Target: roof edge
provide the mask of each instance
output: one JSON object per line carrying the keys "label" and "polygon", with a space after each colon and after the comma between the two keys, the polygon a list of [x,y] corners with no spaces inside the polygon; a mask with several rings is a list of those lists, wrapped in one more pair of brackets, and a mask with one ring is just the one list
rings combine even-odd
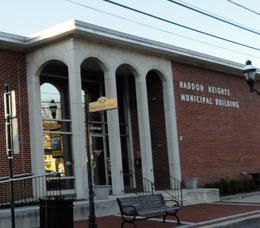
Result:
{"label": "roof edge", "polygon": [[[68,35],[75,35],[81,37],[85,37],[99,41],[107,42],[115,45],[119,45],[128,48],[145,51],[151,53],[164,57],[176,62],[180,62],[188,64],[201,66],[207,68],[213,68],[216,70],[225,71],[242,76],[242,70],[244,65],[239,63],[202,53],[160,42],[136,36],[88,23],[73,19],[66,22],[36,33],[26,36],[22,36],[0,32],[0,47],[2,46],[6,48],[14,49],[26,52],[26,50],[31,50],[40,46],[41,45],[47,45],[50,43],[63,38],[68,37]],[[257,70],[257,74],[260,74],[260,70]]]}

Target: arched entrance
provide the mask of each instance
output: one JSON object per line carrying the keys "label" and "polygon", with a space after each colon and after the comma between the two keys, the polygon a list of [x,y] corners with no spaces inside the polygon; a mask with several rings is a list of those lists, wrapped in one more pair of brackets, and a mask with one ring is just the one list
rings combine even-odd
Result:
{"label": "arched entrance", "polygon": [[[93,179],[93,183],[96,185],[111,185],[110,155],[109,152],[107,118],[106,112],[101,112],[89,113],[89,122],[90,144],[90,151],[92,160],[91,164]],[[102,69],[99,65],[97,59],[93,58],[87,58],[81,65],[81,79],[83,99],[84,100],[83,107],[84,113],[86,112],[85,107],[85,102],[89,103],[97,101],[99,97],[105,96],[104,79],[104,74]],[[86,142],[86,153],[87,151],[87,139]],[[86,124],[84,120],[85,126],[86,130]]]}
{"label": "arched entrance", "polygon": [[169,169],[168,148],[167,148],[165,116],[164,106],[163,89],[162,81],[160,77],[156,71],[152,70],[148,72],[146,78],[149,113],[151,139],[153,160],[155,188],[158,190],[161,189],[169,189],[170,187]]}
{"label": "arched entrance", "polygon": [[[133,73],[133,68],[127,64],[123,64],[117,68],[116,73],[117,94],[118,100],[118,104],[119,108],[118,110],[119,116],[120,132],[121,150],[123,171],[124,181],[124,189],[125,193],[131,192],[131,191],[136,185],[136,179],[134,174],[136,167],[135,168],[134,145],[133,131],[132,120],[134,114],[135,118],[137,116],[136,103],[135,77]],[[139,141],[138,135],[138,127],[135,125],[135,135],[137,136],[136,140]],[[135,124],[137,123],[134,121]]]}
{"label": "arched entrance", "polygon": [[[41,96],[42,117],[43,127],[44,158],[45,164],[45,172],[61,172],[61,175],[64,179],[62,189],[64,194],[70,194],[75,195],[74,187],[73,166],[73,162],[71,144],[71,127],[69,99],[68,85],[68,70],[66,65],[58,61],[50,61],[42,70],[40,74]],[[50,107],[51,104],[55,104],[57,108],[55,115],[51,112]]]}

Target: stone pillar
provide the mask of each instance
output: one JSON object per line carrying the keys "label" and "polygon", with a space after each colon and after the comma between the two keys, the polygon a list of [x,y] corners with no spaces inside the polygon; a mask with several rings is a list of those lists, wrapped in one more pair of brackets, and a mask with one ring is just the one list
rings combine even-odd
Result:
{"label": "stone pillar", "polygon": [[[166,135],[167,139],[168,155],[169,168],[170,176],[171,176],[180,181],[181,181],[181,170],[180,163],[179,150],[178,143],[177,124],[175,108],[175,103],[173,86],[172,77],[169,77],[171,81],[163,81],[163,85],[164,107],[165,113]],[[174,188],[173,183],[171,183],[171,187]]]}
{"label": "stone pillar", "polygon": [[88,181],[86,159],[86,153],[85,136],[84,125],[82,100],[81,81],[81,67],[82,57],[80,52],[74,47],[75,43],[72,39],[71,41],[67,43],[67,47],[70,47],[70,50],[66,52],[64,59],[67,60],[68,68],[70,103],[71,122],[72,140],[72,154],[74,170],[75,182],[75,187],[77,198],[87,198],[88,194]]}
{"label": "stone pillar", "polygon": [[[121,143],[120,139],[119,120],[118,111],[116,108],[115,110],[111,110],[107,111],[108,129],[109,146],[111,166],[112,184],[113,195],[117,195],[124,194],[123,170],[122,164]],[[109,99],[113,98],[117,98],[116,80],[115,76],[115,72],[109,71],[111,72],[105,72],[105,85],[106,97]]]}
{"label": "stone pillar", "polygon": [[30,132],[31,159],[32,171],[33,175],[45,174],[44,150],[43,139],[42,116],[41,109],[40,82],[39,73],[40,72],[39,68],[33,61],[32,54],[27,56],[27,81],[28,97]]}
{"label": "stone pillar", "polygon": [[150,181],[154,182],[153,162],[152,155],[151,139],[150,132],[149,110],[148,106],[147,93],[146,79],[146,75],[145,75],[141,77],[136,77],[136,96],[137,104],[138,120],[139,130],[140,144],[141,152],[142,170],[142,176]]}

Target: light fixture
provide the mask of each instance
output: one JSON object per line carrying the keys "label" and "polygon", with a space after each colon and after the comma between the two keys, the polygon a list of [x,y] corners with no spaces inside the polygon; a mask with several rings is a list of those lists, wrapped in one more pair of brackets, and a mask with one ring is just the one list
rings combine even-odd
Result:
{"label": "light fixture", "polygon": [[254,91],[258,93],[258,95],[260,95],[258,91],[253,88],[255,83],[255,79],[256,73],[257,68],[253,66],[251,61],[247,59],[246,64],[243,69],[243,72],[248,84],[250,88],[250,92],[253,92]]}
{"label": "light fixture", "polygon": [[55,119],[56,118],[57,106],[54,100],[51,100],[51,102],[49,106],[53,119]]}

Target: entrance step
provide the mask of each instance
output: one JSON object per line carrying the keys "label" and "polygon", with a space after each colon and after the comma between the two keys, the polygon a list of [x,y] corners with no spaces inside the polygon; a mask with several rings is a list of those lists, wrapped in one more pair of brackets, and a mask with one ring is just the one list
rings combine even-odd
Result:
{"label": "entrance step", "polygon": [[[205,188],[207,189],[201,188],[197,188],[199,189],[183,189],[183,204],[184,206],[197,204],[206,203],[217,201],[219,201],[219,190],[217,189],[211,189]],[[166,200],[169,200],[173,198],[165,192],[163,191],[155,191],[162,193]]]}

